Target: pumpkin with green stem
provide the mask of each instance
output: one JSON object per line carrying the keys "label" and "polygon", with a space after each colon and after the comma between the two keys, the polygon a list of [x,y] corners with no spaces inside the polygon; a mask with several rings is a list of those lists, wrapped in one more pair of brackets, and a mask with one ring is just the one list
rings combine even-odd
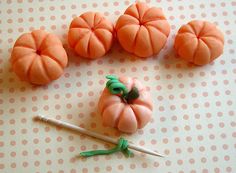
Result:
{"label": "pumpkin with green stem", "polygon": [[137,79],[128,77],[122,77],[118,78],[114,76],[107,76],[108,82],[106,83],[106,87],[103,91],[98,104],[98,108],[101,114],[103,123],[106,126],[113,127],[123,132],[130,133],[134,133],[138,129],[142,128],[150,121],[152,114],[153,105],[151,99],[150,93]]}

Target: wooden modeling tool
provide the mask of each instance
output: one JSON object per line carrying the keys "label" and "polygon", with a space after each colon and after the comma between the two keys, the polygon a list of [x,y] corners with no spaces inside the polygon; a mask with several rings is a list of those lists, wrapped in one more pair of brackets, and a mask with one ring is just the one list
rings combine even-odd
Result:
{"label": "wooden modeling tool", "polygon": [[[38,120],[55,125],[61,127],[69,129],[80,133],[85,135],[99,139],[103,141],[108,142],[114,144],[118,144],[118,140],[111,138],[111,137],[96,133],[80,127],[74,125],[66,122],[43,116],[38,115],[34,117],[36,118],[34,119]],[[164,157],[164,156],[154,151],[138,146],[129,143],[128,146],[129,149],[131,149],[145,153],[151,155],[160,157]]]}

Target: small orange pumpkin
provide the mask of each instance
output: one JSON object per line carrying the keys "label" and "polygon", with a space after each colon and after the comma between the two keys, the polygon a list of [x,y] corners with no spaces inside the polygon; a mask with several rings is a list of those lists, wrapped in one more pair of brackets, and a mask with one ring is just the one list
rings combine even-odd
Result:
{"label": "small orange pumpkin", "polygon": [[105,126],[114,127],[123,132],[130,133],[134,133],[138,129],[143,128],[150,120],[152,115],[152,111],[153,107],[151,97],[149,93],[143,85],[136,79],[128,77],[120,77],[119,79],[113,76],[109,76],[106,78],[111,79],[107,83],[107,85],[102,94],[99,100],[98,107],[102,117],[103,123]]}
{"label": "small orange pumpkin", "polygon": [[177,53],[180,57],[181,58],[189,62],[193,63],[197,65],[204,65],[209,63],[218,57],[223,53],[224,41],[224,37],[222,33],[219,29],[217,29],[215,25],[211,23],[206,21],[194,20],[185,25],[182,26],[179,30],[177,35],[176,36],[175,40],[174,47]]}
{"label": "small orange pumpkin", "polygon": [[127,8],[124,14],[120,16],[116,24],[115,28],[117,33],[117,37],[120,44],[126,51],[134,54],[140,57],[146,57],[151,56],[160,52],[160,51],[164,46],[167,40],[167,38],[170,32],[170,27],[161,9],[154,7],[150,8],[144,3],[139,2],[134,4]]}
{"label": "small orange pumpkin", "polygon": [[13,70],[21,80],[31,82],[29,83],[40,85],[47,84],[53,80],[55,80],[60,77],[63,73],[63,71],[67,64],[68,60],[66,52],[60,40],[56,35],[46,32],[42,30],[35,30],[30,33],[26,33],[20,36],[16,41],[13,48],[11,55],[11,59],[10,59]]}
{"label": "small orange pumpkin", "polygon": [[70,47],[74,49],[77,54],[83,57],[93,59],[101,57],[107,53],[111,47],[112,46],[113,38],[113,27],[112,23],[105,18],[102,14],[93,12],[87,12],[85,13],[84,13],[78,17],[74,18],[70,25],[70,27],[68,35],[68,40]]}

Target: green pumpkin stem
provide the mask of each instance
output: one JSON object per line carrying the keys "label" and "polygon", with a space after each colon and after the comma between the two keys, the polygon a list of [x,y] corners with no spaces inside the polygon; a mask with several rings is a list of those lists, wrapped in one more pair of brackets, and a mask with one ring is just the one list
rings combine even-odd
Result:
{"label": "green pumpkin stem", "polygon": [[128,93],[128,90],[126,86],[122,83],[121,83],[117,77],[112,75],[105,76],[107,77],[105,78],[109,79],[106,84],[106,86],[111,94],[121,94],[122,99],[126,102],[128,103],[133,100],[139,97],[139,92],[137,88],[135,87],[133,87]]}

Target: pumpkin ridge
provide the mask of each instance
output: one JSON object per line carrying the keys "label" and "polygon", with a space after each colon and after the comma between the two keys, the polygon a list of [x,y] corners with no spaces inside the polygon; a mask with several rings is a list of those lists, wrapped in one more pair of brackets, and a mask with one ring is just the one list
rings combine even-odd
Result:
{"label": "pumpkin ridge", "polygon": [[41,50],[41,46],[49,35],[49,33],[45,34],[45,35],[41,42],[41,45],[37,45],[37,41],[36,43],[37,38],[36,37],[33,33],[33,31],[31,34],[35,42],[35,43],[37,50],[35,51],[40,50]]}
{"label": "pumpkin ridge", "polygon": [[103,30],[107,31],[113,35],[113,34],[109,29],[105,28],[97,28],[96,31],[99,30]]}
{"label": "pumpkin ridge", "polygon": [[50,49],[48,48],[56,46],[62,46],[63,47],[61,42],[58,44],[51,45],[46,47],[47,48],[42,49],[42,46],[47,38],[51,35],[49,34],[48,33],[42,41],[41,44],[38,49],[40,49],[42,53],[44,50]]}
{"label": "pumpkin ridge", "polygon": [[96,28],[95,30],[102,29],[100,30],[105,30],[109,32],[113,35],[112,30],[111,32],[108,28],[98,27],[100,28]]}
{"label": "pumpkin ridge", "polygon": [[154,47],[152,42],[151,35],[150,31],[148,27],[145,27],[148,33],[149,37],[150,44],[152,49],[152,54],[154,51]]}
{"label": "pumpkin ridge", "polygon": [[[196,36],[200,38],[202,35],[204,35],[204,33],[205,32],[203,32],[206,27],[207,23],[205,22],[203,22],[203,25],[198,35]],[[212,30],[211,28],[210,32]],[[203,33],[203,34],[202,34],[202,33]]]}
{"label": "pumpkin ridge", "polygon": [[[162,13],[162,16],[158,17],[156,17],[147,21],[145,21],[145,23],[158,20],[166,20],[166,19],[163,15]],[[149,12],[147,11],[154,9],[152,8],[154,7],[150,8],[147,10],[145,12],[143,16],[143,17]]]}
{"label": "pumpkin ridge", "polygon": [[93,13],[93,18],[92,20],[93,22],[91,30],[95,25],[95,21],[96,13],[97,12]]}
{"label": "pumpkin ridge", "polygon": [[[139,20],[133,16],[128,14],[123,14],[123,16],[127,16],[126,15],[136,20],[138,22],[136,23],[131,23],[133,24],[128,23],[119,27],[120,28],[116,27],[115,26],[115,30],[118,30],[124,27],[124,26],[131,25],[139,25]],[[121,20],[119,17],[118,21]]]}
{"label": "pumpkin ridge", "polygon": [[[32,49],[35,50],[36,48],[35,46],[33,36],[32,38],[31,33],[25,33],[21,35],[20,35],[16,41],[15,42],[13,48],[17,46],[22,47],[27,47]],[[25,40],[26,38],[27,42]]]}
{"label": "pumpkin ridge", "polygon": [[18,46],[14,46],[14,48],[18,48],[17,47],[21,48],[25,48],[30,49],[34,51],[36,51],[36,50],[30,47],[23,45],[25,46],[16,45]]}
{"label": "pumpkin ridge", "polygon": [[[146,24],[145,22],[145,27],[152,27],[156,29],[166,36],[167,38],[169,34],[167,35],[163,32],[162,31],[157,25],[154,25],[148,22]],[[149,21],[152,22],[154,21]],[[164,19],[163,21],[165,21]],[[159,21],[160,21],[160,20],[159,19]]]}
{"label": "pumpkin ridge", "polygon": [[196,54],[198,50],[200,43],[199,45],[199,40],[197,40],[197,46],[194,52],[193,57],[191,62],[195,62]]}
{"label": "pumpkin ridge", "polygon": [[[208,30],[204,33],[202,37],[204,37],[206,35],[211,34],[211,32],[217,29],[216,27],[212,27],[212,28]],[[212,36],[214,36],[213,34]]]}
{"label": "pumpkin ridge", "polygon": [[[89,32],[82,37],[84,38],[79,39],[75,45],[74,48],[74,50],[76,53],[77,54],[84,57],[88,58],[87,47],[88,49],[88,44],[91,33]],[[79,48],[81,43],[81,41],[82,39],[87,41],[86,44],[84,44],[86,47],[85,53],[84,51],[83,53],[87,54],[85,55],[80,54],[77,52],[77,48]]]}
{"label": "pumpkin ridge", "polygon": [[[94,28],[94,30],[101,29],[103,29],[109,31],[111,33],[112,33],[111,29],[110,31],[109,28],[105,27],[100,27],[99,25],[106,19],[102,19],[104,20],[100,20],[102,21],[98,23]],[[113,30],[114,28],[114,26],[112,25]]]}
{"label": "pumpkin ridge", "polygon": [[137,19],[139,19],[139,12],[136,6],[137,4],[138,3],[134,4],[133,4],[128,7],[125,11],[124,14],[135,17]]}
{"label": "pumpkin ridge", "polygon": [[140,19],[141,24],[143,21],[143,19],[146,14],[151,8],[148,8],[144,13],[142,17],[142,19]]}
{"label": "pumpkin ridge", "polygon": [[127,24],[122,26],[118,29],[117,30],[118,33],[118,30],[123,29],[121,28],[126,27],[131,25],[140,26],[136,24]]}
{"label": "pumpkin ridge", "polygon": [[150,25],[147,27],[151,27],[155,29],[167,38],[167,37],[160,29],[153,26],[154,25]]}
{"label": "pumpkin ridge", "polygon": [[81,26],[77,27],[79,26],[75,27],[71,27],[68,29],[76,29],[81,28],[86,29],[90,29],[90,27],[85,27]]}
{"label": "pumpkin ridge", "polygon": [[138,16],[138,20],[140,21],[141,19],[140,18],[140,14],[138,6],[138,3],[136,3],[135,6],[136,9],[138,13],[137,12]]}
{"label": "pumpkin ridge", "polygon": [[[80,28],[89,29],[90,27],[86,21],[80,16],[79,16],[75,18],[70,25],[70,27],[68,28]],[[87,25],[85,26],[75,26],[77,27],[73,26],[73,27],[72,26],[73,21],[78,20],[80,19]],[[79,22],[78,21],[78,23],[79,23]]]}
{"label": "pumpkin ridge", "polygon": [[[148,27],[149,27],[149,26],[154,28],[158,30],[163,34],[166,36],[167,39],[169,35],[169,33],[165,33],[165,31],[162,31],[164,30],[160,27],[158,26],[160,25],[155,25],[151,23],[153,21],[146,23],[145,26]],[[166,21],[165,22],[169,25]],[[159,21],[160,21],[160,20],[159,19]],[[164,20],[163,19],[163,21],[164,21]]]}
{"label": "pumpkin ridge", "polygon": [[136,45],[137,41],[138,34],[140,31],[140,26],[135,36],[132,47],[132,52],[136,51],[135,50]]}
{"label": "pumpkin ridge", "polygon": [[178,33],[176,36],[178,35],[179,36],[186,34],[188,34],[195,38],[196,36],[196,35],[190,32],[185,32],[183,33]]}
{"label": "pumpkin ridge", "polygon": [[60,47],[64,47],[60,44],[56,44],[48,46],[44,49],[42,51],[41,49],[41,54],[44,54],[42,53],[49,49],[53,47],[59,46]]}
{"label": "pumpkin ridge", "polygon": [[13,65],[18,61],[31,54],[31,53],[27,54],[26,54],[20,57],[16,58],[15,58],[14,62],[12,59],[11,63],[12,61],[12,65]]}
{"label": "pumpkin ridge", "polygon": [[[17,62],[18,61],[19,61],[24,57],[20,58],[19,58],[12,62],[12,67],[14,67],[14,66]],[[28,74],[28,72],[29,68],[30,70],[31,65],[35,58],[35,56],[33,56],[32,60],[30,61],[32,61],[29,66],[27,70],[26,70]],[[26,55],[23,57],[30,55],[30,54]],[[29,77],[27,76],[26,74],[27,78]]]}
{"label": "pumpkin ridge", "polygon": [[103,116],[104,111],[109,107],[116,104],[120,104],[122,102],[111,101],[113,102],[109,102],[106,106],[102,105],[102,107],[100,111],[102,116]]}
{"label": "pumpkin ridge", "polygon": [[150,8],[146,3],[138,2],[136,4],[139,16],[140,22],[143,22],[143,19],[146,13]]}
{"label": "pumpkin ridge", "polygon": [[[151,48],[149,50],[151,51],[151,55],[153,55],[154,51],[150,36],[150,34],[146,26],[145,25],[141,25],[139,29],[139,31],[137,35],[138,35],[138,38],[141,38],[140,33],[141,31],[141,35],[143,33],[147,33],[147,38],[146,36],[147,40],[145,40],[145,43],[149,44],[147,43],[151,44],[147,46]],[[135,52],[137,49],[137,43],[138,43],[135,39],[135,44],[136,42],[135,47]],[[140,53],[139,55],[141,56]],[[149,52],[148,54],[150,54]]]}
{"label": "pumpkin ridge", "polygon": [[[87,25],[90,30],[91,28],[92,27],[88,24],[87,20],[84,19],[82,14],[81,16],[79,16]],[[93,20],[94,20],[94,19],[93,18]],[[78,28],[78,27],[77,26],[77,28]]]}
{"label": "pumpkin ridge", "polygon": [[144,107],[150,110],[151,112],[152,110],[152,108],[148,105],[150,104],[141,103],[143,104],[137,104],[135,103],[131,105],[136,106]]}
{"label": "pumpkin ridge", "polygon": [[[40,45],[38,46],[36,42],[37,39],[33,33],[31,31],[31,34],[30,34],[34,41],[34,46],[35,44],[36,50],[34,51],[37,51],[39,49]],[[44,39],[43,38],[43,40],[44,40]]]}
{"label": "pumpkin ridge", "polygon": [[208,45],[204,40],[200,39],[203,43],[207,46],[209,54],[210,54],[210,62],[212,59],[212,54],[210,50],[212,49],[208,46]]}
{"label": "pumpkin ridge", "polygon": [[[216,27],[212,27],[212,28],[207,30],[208,31],[203,32],[205,28],[205,30],[206,30],[207,22],[204,22],[202,29],[199,34],[200,39],[202,36],[203,38],[205,34],[206,36],[209,32],[210,33],[216,29]],[[208,28],[209,28],[209,27],[208,26]]]}
{"label": "pumpkin ridge", "polygon": [[[70,46],[74,49],[81,39],[83,39],[87,34],[91,34],[89,29],[88,28],[84,28],[84,29],[88,29],[88,30],[89,31],[84,34],[77,40],[76,41],[74,45],[72,45]],[[74,28],[72,29],[76,29],[78,28]]]}
{"label": "pumpkin ridge", "polygon": [[[212,26],[212,28],[208,29],[203,35],[203,36],[206,35],[211,34],[212,31],[217,30],[219,31],[216,26]],[[206,21],[205,24],[206,25],[207,25]],[[208,26],[208,28],[209,28],[209,27]]]}
{"label": "pumpkin ridge", "polygon": [[221,44],[222,44],[223,47],[224,43],[221,39],[217,38],[219,37],[214,37],[213,35],[211,36],[204,36],[199,39],[207,39],[208,38],[213,39]]}
{"label": "pumpkin ridge", "polygon": [[105,110],[106,109],[111,106],[113,105],[120,104],[123,102],[110,101],[112,102],[108,102],[110,103],[105,106],[102,106],[101,114],[103,117],[103,114]]}
{"label": "pumpkin ridge", "polygon": [[106,51],[109,49],[106,49],[105,45],[102,41],[100,37],[95,33],[97,32],[92,33],[94,34],[96,38],[100,43],[104,49],[106,53]]}
{"label": "pumpkin ridge", "polygon": [[[196,36],[195,33],[194,29],[188,24],[187,24],[183,26],[178,30],[178,34],[181,34],[179,33],[183,34],[187,32],[188,33],[190,33]],[[184,30],[182,27],[186,27],[187,29]]]}
{"label": "pumpkin ridge", "polygon": [[[97,25],[98,27],[99,23],[100,25],[101,23],[104,19],[102,16],[99,21],[96,25],[94,24],[94,25],[95,30]],[[94,18],[94,23],[95,23],[95,19],[98,15],[98,13],[95,13]]]}
{"label": "pumpkin ridge", "polygon": [[50,54],[50,57],[47,53],[46,55],[45,52],[50,50],[50,48],[55,47],[63,48],[63,46],[61,45],[54,45],[47,47],[47,48],[42,51],[41,50],[41,55],[40,56],[44,55],[42,56],[47,56],[55,61],[57,61],[57,62],[61,67],[65,67],[64,66],[58,59],[54,57],[54,54]]}
{"label": "pumpkin ridge", "polygon": [[193,30],[193,32],[187,31],[183,31],[185,32],[178,32],[178,35],[184,34],[188,33],[194,35],[192,36],[196,36]]}
{"label": "pumpkin ridge", "polygon": [[149,22],[158,21],[162,21],[160,20],[166,21],[166,19],[165,18],[161,18],[157,17],[150,20],[146,21],[145,21],[144,25],[145,24]]}
{"label": "pumpkin ridge", "polygon": [[[33,53],[35,52],[31,52],[29,53],[22,55],[24,56],[13,58],[15,59],[11,58],[12,65],[13,64],[19,60],[20,59]],[[25,48],[23,47],[19,46],[21,47],[19,48]],[[31,50],[33,50],[32,48]],[[16,48],[16,47],[15,46],[15,48]],[[28,48],[27,47],[27,49],[28,49]]]}
{"label": "pumpkin ridge", "polygon": [[92,36],[91,31],[89,37],[89,38],[87,46],[87,50],[86,48],[87,52],[89,58],[91,53],[90,47],[91,43],[91,34]]}
{"label": "pumpkin ridge", "polygon": [[189,25],[194,32],[195,36],[197,37],[198,36],[197,32],[194,28],[191,22],[186,25]]}
{"label": "pumpkin ridge", "polygon": [[197,39],[194,37],[192,37],[192,39],[190,39],[187,41],[177,49],[177,53],[179,54],[179,49],[180,51],[181,47],[183,47],[188,44],[190,43],[188,42],[190,42],[194,39]]}
{"label": "pumpkin ridge", "polygon": [[[119,128],[118,127],[119,123],[122,116],[125,116],[123,115],[125,110],[127,106],[128,105],[124,105],[122,110],[119,115],[120,115],[117,120],[115,124],[115,127]],[[128,107],[130,107],[129,105]]]}
{"label": "pumpkin ridge", "polygon": [[92,22],[93,20],[92,26],[90,26],[91,30],[95,25],[95,19],[96,13],[93,13],[93,17]]}
{"label": "pumpkin ridge", "polygon": [[30,64],[28,71],[27,69],[26,77],[30,80],[28,81],[32,81],[31,76],[30,78],[31,74],[30,76],[32,70],[33,62],[34,64],[38,55],[36,53],[31,63]]}
{"label": "pumpkin ridge", "polygon": [[[40,59],[40,60],[42,64],[45,71],[45,73],[47,77],[49,80],[54,80],[50,78],[49,72],[47,68],[43,58]],[[59,66],[61,67],[60,64]],[[63,69],[62,68],[62,70],[63,70]]]}
{"label": "pumpkin ridge", "polygon": [[130,107],[132,110],[136,119],[137,123],[138,129],[140,128],[140,120],[138,116],[136,115],[137,113],[134,109],[132,105],[130,105]]}
{"label": "pumpkin ridge", "polygon": [[115,123],[115,127],[118,127],[118,125],[120,121],[121,115],[123,115],[126,105],[123,105],[123,107],[119,114],[120,116],[119,115]]}
{"label": "pumpkin ridge", "polygon": [[62,66],[61,62],[58,61],[55,57],[46,55],[41,55],[41,59],[43,57],[47,58],[46,57],[51,59],[55,61],[62,69],[63,71],[63,64]]}
{"label": "pumpkin ridge", "polygon": [[196,37],[196,35],[192,33],[186,32],[188,33],[180,33],[179,35],[179,33],[176,35],[174,43],[174,47],[177,52],[178,53],[179,48],[183,45],[181,44],[176,44],[177,39],[179,39],[181,37],[186,37],[184,36],[189,35],[190,38],[195,39]]}
{"label": "pumpkin ridge", "polygon": [[42,65],[44,70],[42,71],[46,74],[45,75],[49,81],[52,80],[49,76],[47,69],[44,63],[44,62],[40,56],[39,57],[39,61]]}
{"label": "pumpkin ridge", "polygon": [[147,103],[143,101],[140,100],[137,102],[132,103],[132,105],[141,106],[147,107],[151,112],[153,108],[152,107],[152,106]]}

